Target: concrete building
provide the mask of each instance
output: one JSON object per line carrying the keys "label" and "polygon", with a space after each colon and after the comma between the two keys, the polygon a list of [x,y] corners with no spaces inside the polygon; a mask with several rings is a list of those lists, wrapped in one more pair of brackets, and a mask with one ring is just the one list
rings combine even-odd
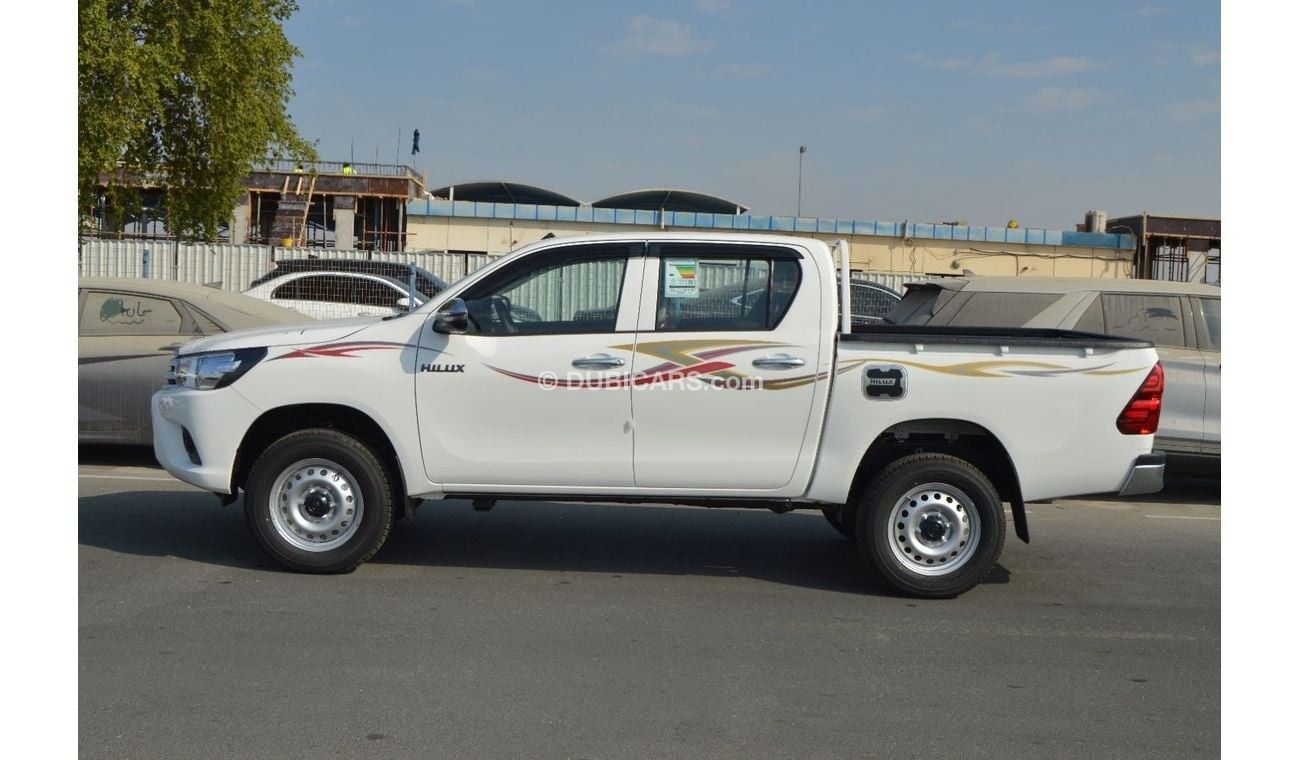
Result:
{"label": "concrete building", "polygon": [[1012,276],[1131,277],[1136,238],[1127,234],[1036,229],[758,215],[732,201],[691,191],[649,190],[623,194],[584,205],[555,191],[507,182],[487,182],[438,188],[428,197],[405,204],[407,250],[502,254],[547,237],[599,232],[671,229],[713,231],[739,230],[779,235],[802,234],[828,241],[845,237],[850,243],[854,270],[936,275],[978,274]]}

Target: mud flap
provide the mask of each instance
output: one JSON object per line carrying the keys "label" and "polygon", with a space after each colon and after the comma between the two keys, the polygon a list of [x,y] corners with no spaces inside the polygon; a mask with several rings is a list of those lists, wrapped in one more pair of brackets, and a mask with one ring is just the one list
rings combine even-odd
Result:
{"label": "mud flap", "polygon": [[1017,496],[1010,501],[1016,535],[1023,542],[1027,544],[1031,541],[1028,528],[1026,508],[1023,500]]}

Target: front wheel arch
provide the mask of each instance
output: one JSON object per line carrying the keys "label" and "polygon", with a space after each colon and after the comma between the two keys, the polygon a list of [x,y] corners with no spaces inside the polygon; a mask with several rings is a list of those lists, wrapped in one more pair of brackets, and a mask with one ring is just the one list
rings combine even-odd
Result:
{"label": "front wheel arch", "polygon": [[[396,480],[396,485],[401,495],[408,494],[404,471],[388,433],[369,415],[353,407],[338,404],[320,403],[309,403],[278,407],[267,411],[258,417],[245,433],[237,452],[232,470],[231,489],[232,496],[245,486],[255,460],[267,447],[287,434],[311,428],[328,428],[350,435],[371,446],[389,468]],[[406,517],[408,499],[399,499],[395,502],[396,518]]]}

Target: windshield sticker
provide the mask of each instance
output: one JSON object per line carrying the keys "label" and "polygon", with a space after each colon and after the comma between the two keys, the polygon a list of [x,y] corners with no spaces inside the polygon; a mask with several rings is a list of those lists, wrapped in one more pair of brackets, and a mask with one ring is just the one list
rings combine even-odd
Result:
{"label": "windshield sticker", "polygon": [[697,277],[697,259],[663,259],[663,264],[665,272],[664,293],[665,298],[692,299],[699,298],[699,281]]}

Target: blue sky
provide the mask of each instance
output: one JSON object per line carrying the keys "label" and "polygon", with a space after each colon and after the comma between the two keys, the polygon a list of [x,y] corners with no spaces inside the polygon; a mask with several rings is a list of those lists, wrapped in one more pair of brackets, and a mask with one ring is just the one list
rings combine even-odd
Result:
{"label": "blue sky", "polygon": [[[508,179],[537,184],[586,200],[625,190],[664,186],[706,190],[748,205],[757,213],[790,214],[796,209],[797,147],[804,144],[804,215],[999,225],[1014,217],[1024,226],[1070,229],[1092,207],[1116,216],[1144,211],[1217,216],[1220,210],[1220,10],[1213,2],[772,2],[765,0],[682,0],[651,3],[475,0],[428,0],[416,3],[306,0],[285,30],[304,55],[297,63],[291,112],[303,136],[318,141],[322,158],[346,160],[353,139],[357,161],[395,161],[402,131],[401,160],[426,172],[432,185],[479,179]],[[421,155],[410,158],[410,133],[422,131]]]}

